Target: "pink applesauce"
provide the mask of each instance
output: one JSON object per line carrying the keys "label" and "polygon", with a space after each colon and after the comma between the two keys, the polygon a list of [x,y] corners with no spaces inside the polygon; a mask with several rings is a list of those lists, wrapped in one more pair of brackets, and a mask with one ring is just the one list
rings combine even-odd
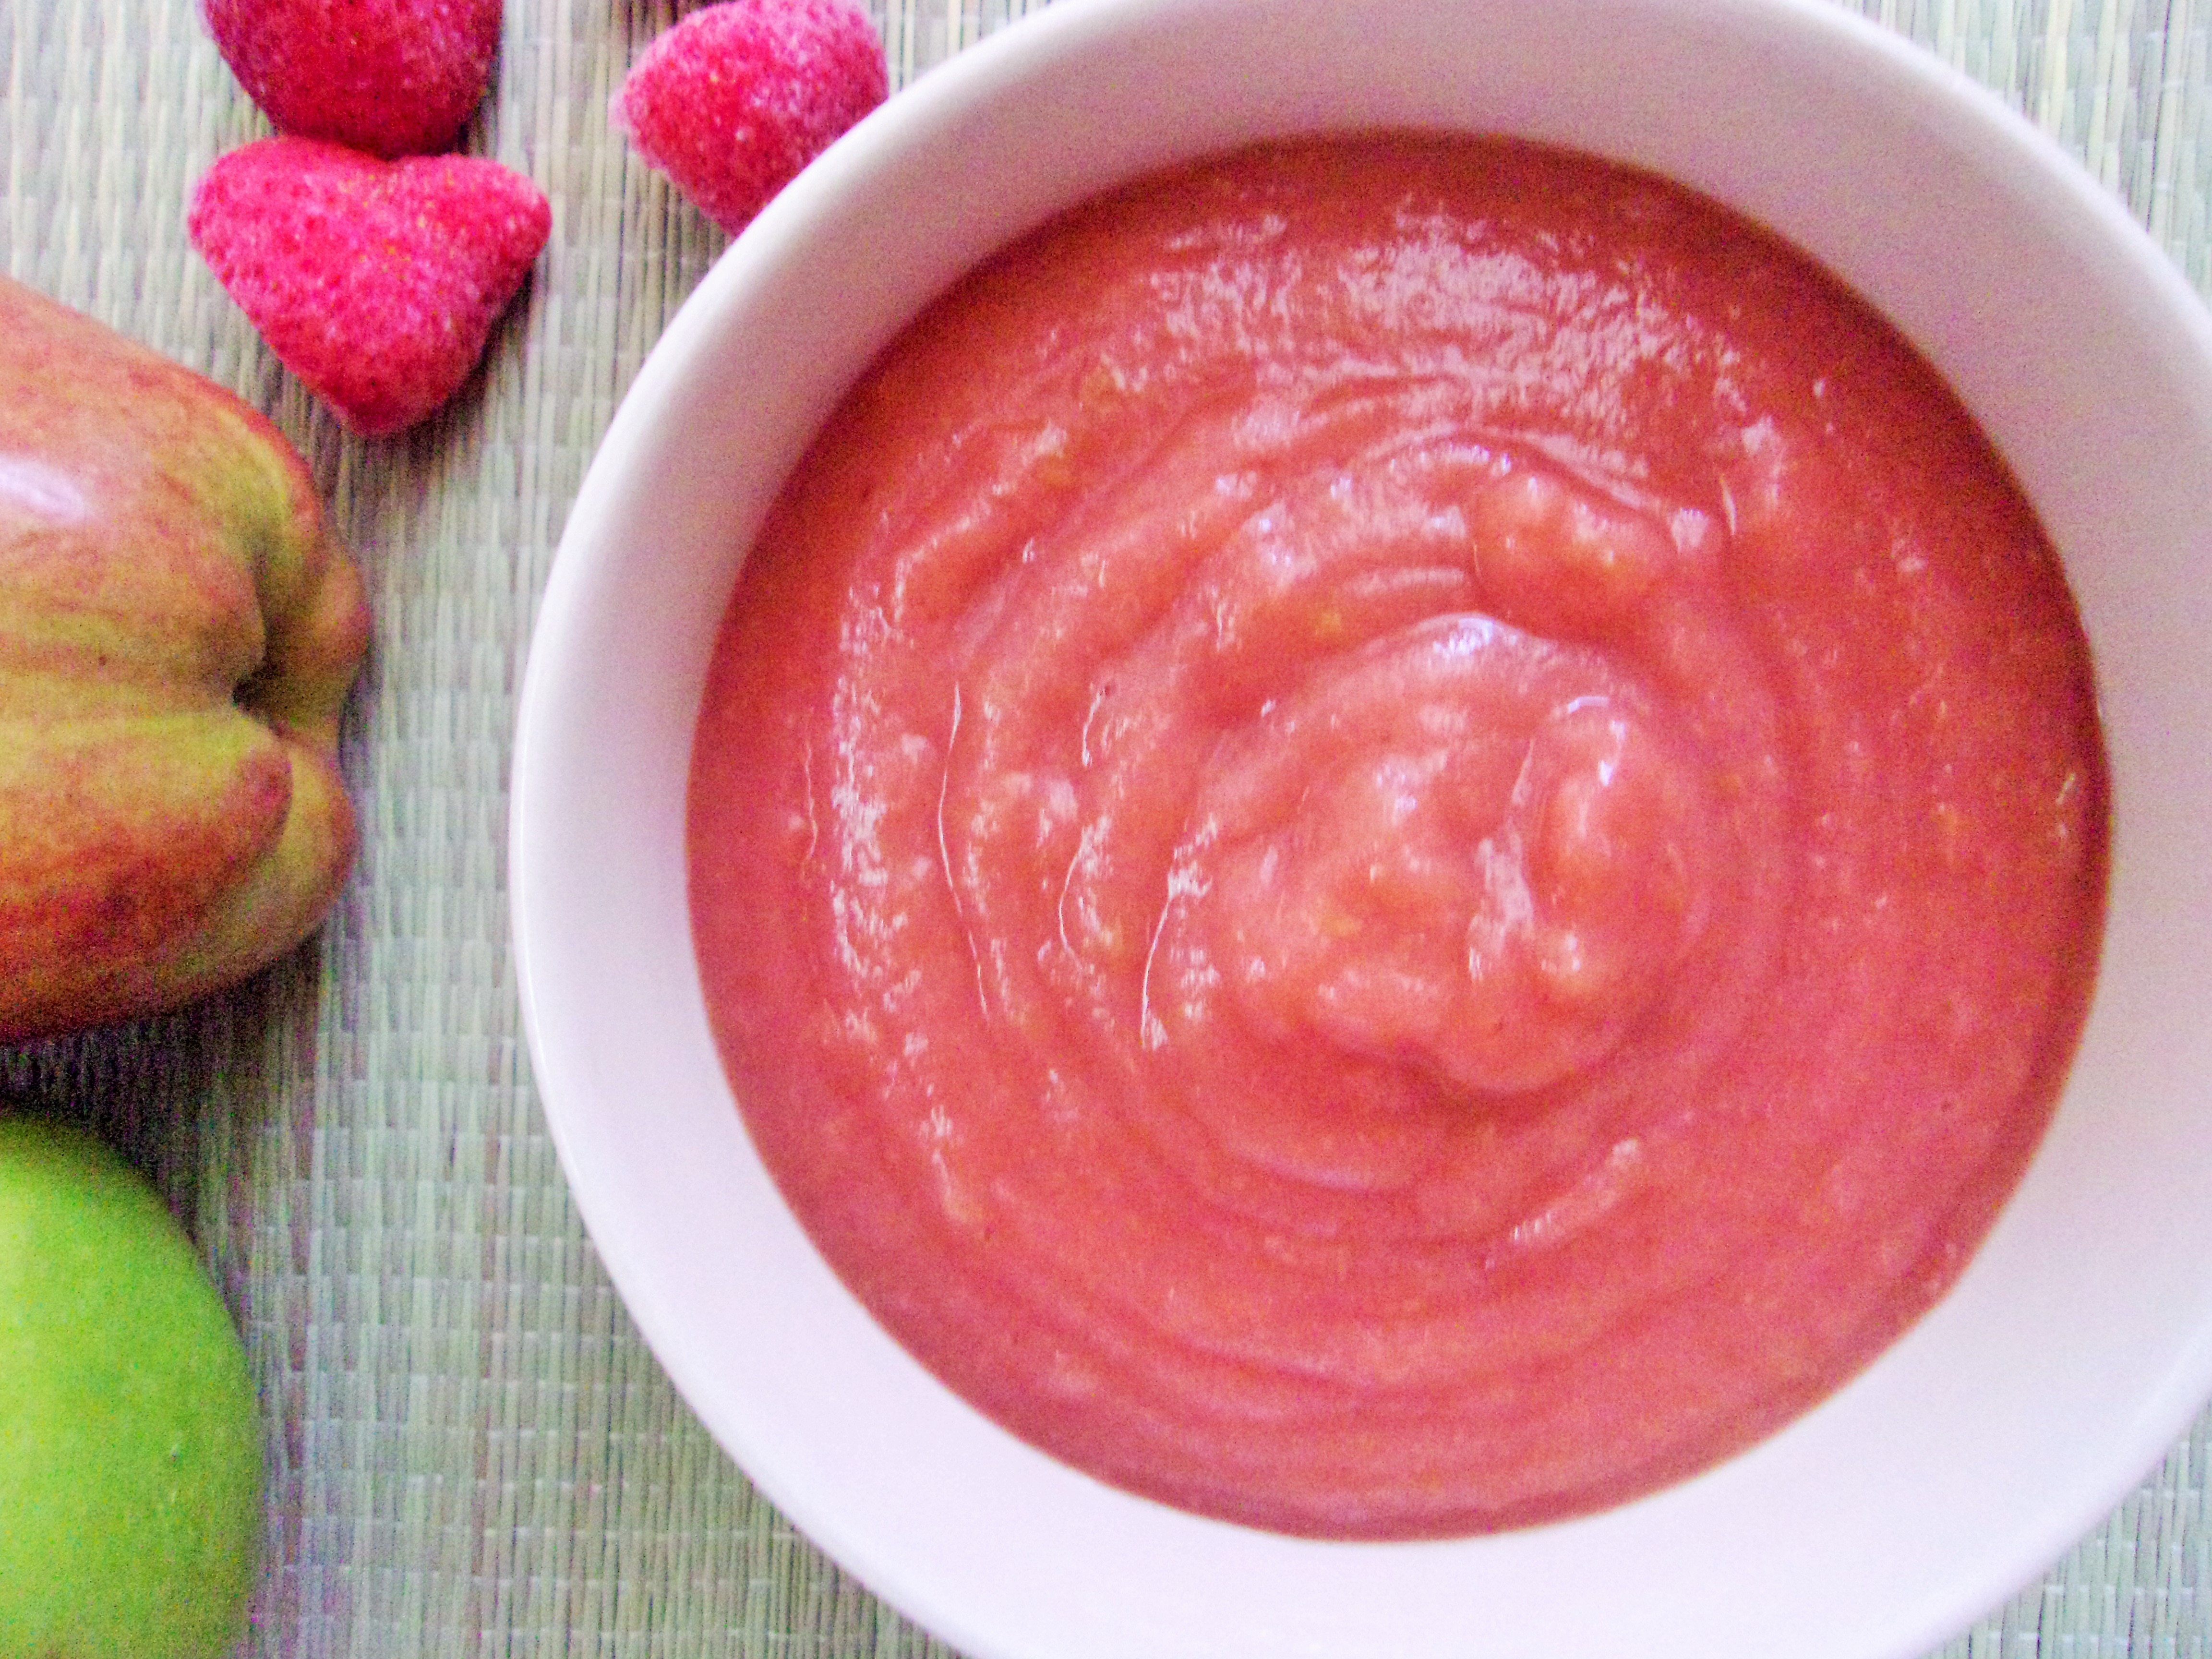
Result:
{"label": "pink applesauce", "polygon": [[724,625],[694,753],[690,836],[694,927],[714,1028],[752,1135],[798,1215],[845,1282],[928,1369],[1011,1431],[1103,1480],[1196,1511],[1304,1534],[1390,1537],[1480,1532],[1610,1505],[1740,1449],[1839,1386],[1946,1290],[1990,1224],[2044,1128],[2082,1021],[2101,928],[2107,793],[2087,652],[2056,558],[2002,465],[1933,373],[1883,324],[1799,255],[1708,203],[1639,174],[1526,147],[1394,137],[1264,148],[1139,184],[1065,216],[963,282],[886,352],[823,431],[762,532]]}

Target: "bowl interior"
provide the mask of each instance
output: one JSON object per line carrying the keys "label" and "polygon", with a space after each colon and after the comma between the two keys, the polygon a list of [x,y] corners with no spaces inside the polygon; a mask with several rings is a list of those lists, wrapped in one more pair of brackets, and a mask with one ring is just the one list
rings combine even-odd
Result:
{"label": "bowl interior", "polygon": [[[979,1659],[985,1656],[1577,1654],[1916,1655],[2029,1577],[2121,1497],[2212,1392],[2212,1025],[2202,1007],[2212,977],[2212,322],[2154,247],[2089,180],[1993,100],[1887,36],[1809,0],[1071,0],[927,76],[831,150],[737,242],[666,332],[614,422],[572,515],[541,616],[524,695],[514,788],[512,882],[526,1018],[549,1119],[592,1235],[644,1334],[702,1420],[775,1502],[872,1586]],[[921,304],[985,254],[1060,207],[1140,171],[1266,135],[1377,125],[1503,132],[1578,148],[1668,173],[1777,228],[1874,301],[1947,374],[2013,467],[2064,556],[2097,659],[2116,801],[2110,917],[2099,991],[2071,1085],[2028,1178],[1952,1296],[1866,1374],[1783,1434],[1700,1478],[1606,1515],[1488,1539],[1388,1546],[1300,1542],[1196,1519],[1109,1489],[1015,1442],[945,1391],[877,1328],[812,1252],[750,1147],[706,1028],[685,910],[684,797],[693,723],[715,629],[753,526],[840,392]]]}

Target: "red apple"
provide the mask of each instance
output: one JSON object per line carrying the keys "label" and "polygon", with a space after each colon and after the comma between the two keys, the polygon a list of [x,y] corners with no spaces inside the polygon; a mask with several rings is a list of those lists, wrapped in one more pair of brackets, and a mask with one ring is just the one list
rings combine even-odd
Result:
{"label": "red apple", "polygon": [[178,1006],[246,976],[298,944],[318,926],[351,867],[355,818],[336,760],[338,716],[366,649],[369,618],[358,569],[326,529],[304,462],[267,421],[222,389],[80,314],[0,277],[0,1040],[50,1035]]}

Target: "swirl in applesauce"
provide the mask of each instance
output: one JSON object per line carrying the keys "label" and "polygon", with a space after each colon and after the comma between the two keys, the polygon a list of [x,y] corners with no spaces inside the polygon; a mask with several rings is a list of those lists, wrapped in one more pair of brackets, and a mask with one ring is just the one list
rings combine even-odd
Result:
{"label": "swirl in applesauce", "polygon": [[714,1028],[753,1138],[836,1271],[923,1364],[1014,1432],[1108,1481],[1206,1514],[1327,1537],[1461,1534],[1592,1510],[1685,1475],[1753,1442],[1840,1385],[1931,1305],[1980,1241],[2045,1126],[2083,1018],[2102,921],[2106,787],[2087,650],[2056,559],[2001,465],[1933,373],[1882,323],[1797,254],[1709,203],[1644,176],[1528,146],[1390,136],[1266,147],[1150,179],[1069,214],[972,275],[890,348],[829,423],[763,528],[723,628],[695,748],[690,833],[694,927]]}

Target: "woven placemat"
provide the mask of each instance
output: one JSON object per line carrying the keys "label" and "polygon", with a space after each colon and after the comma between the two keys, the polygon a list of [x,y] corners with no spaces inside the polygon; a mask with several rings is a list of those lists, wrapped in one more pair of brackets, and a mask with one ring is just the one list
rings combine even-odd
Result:
{"label": "woven placemat", "polygon": [[[266,1409],[270,1476],[266,1567],[249,1649],[256,1655],[725,1655],[799,1659],[946,1654],[825,1559],[758,1498],[678,1401],[621,1310],[571,1207],[530,1081],[513,983],[504,884],[506,790],[517,689],[536,601],[588,456],[642,357],[723,240],[629,152],[604,112],[627,64],[678,12],[674,0],[509,0],[497,84],[467,143],[532,176],[554,204],[551,242],[476,380],[441,419],[397,442],[354,440],[279,367],[187,246],[187,190],[220,153],[266,131],[208,41],[191,0],[0,0],[0,268],[214,376],[266,410],[309,457],[337,522],[362,556],[377,615],[376,647],[343,736],[365,832],[360,868],[321,939],[246,987],[183,1015],[0,1055],[0,1090],[19,1105],[97,1123],[156,1178],[195,1233],[245,1331]],[[1866,0],[1857,8],[1978,76],[2057,135],[2148,225],[2200,290],[2212,294],[2212,0]],[[1941,1651],[1946,1659],[2206,1659],[2212,1652],[2212,1413],[2145,1485],[2045,1579]],[[897,86],[1028,9],[1022,0],[872,0]]]}

